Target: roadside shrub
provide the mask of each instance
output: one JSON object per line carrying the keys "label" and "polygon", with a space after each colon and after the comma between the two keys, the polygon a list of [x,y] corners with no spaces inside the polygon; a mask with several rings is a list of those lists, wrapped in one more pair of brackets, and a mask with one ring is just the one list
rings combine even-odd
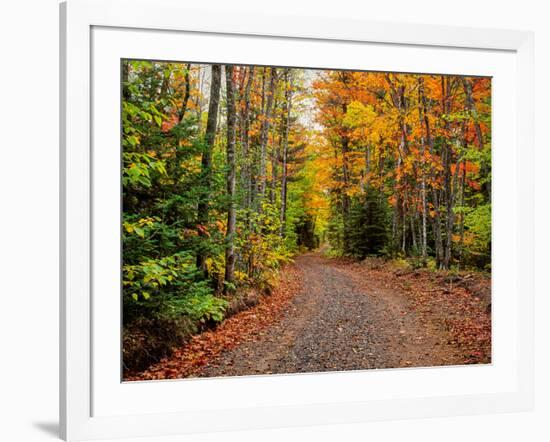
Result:
{"label": "roadside shrub", "polygon": [[169,355],[174,347],[181,345],[193,334],[203,328],[212,326],[223,320],[228,301],[215,295],[209,281],[201,278],[201,274],[197,269],[193,257],[187,252],[181,252],[176,254],[155,259],[146,259],[135,264],[124,264],[123,269],[123,300],[124,304],[123,361],[125,370],[134,371],[141,370]]}
{"label": "roadside shrub", "polygon": [[152,364],[171,354],[173,348],[186,342],[189,337],[197,331],[197,327],[191,319],[186,317],[181,317],[177,319],[166,317],[147,318],[142,317],[137,319],[127,326],[123,328],[123,348],[122,353],[124,370],[133,371],[143,370]]}
{"label": "roadside shrub", "polygon": [[152,303],[147,307],[140,307],[138,311],[143,315],[136,318],[123,327],[123,365],[125,370],[134,371],[142,370],[165,357],[169,356],[174,348],[184,344],[190,336],[205,328],[212,327],[223,320],[229,304],[227,300],[209,294],[205,295],[197,294],[189,296],[177,297],[159,303]]}
{"label": "roadside shrub", "polygon": [[491,258],[491,204],[485,204],[477,207],[466,214],[464,222],[466,230],[465,233],[465,245],[467,246],[465,252],[467,260],[476,267],[488,270],[490,270]]}
{"label": "roadside shrub", "polygon": [[410,260],[408,260],[404,258],[397,258],[392,261],[396,269],[405,271],[413,269],[413,267],[409,261]]}
{"label": "roadside shrub", "polygon": [[376,270],[382,268],[387,262],[387,261],[384,257],[368,256],[370,257],[366,257],[363,261],[363,265],[370,270]]}
{"label": "roadside shrub", "polygon": [[210,321],[215,322],[219,322],[223,320],[225,311],[229,303],[227,300],[208,294],[204,295],[197,294],[180,298],[176,298],[167,302],[169,311],[176,319],[180,314],[196,322],[203,324]]}

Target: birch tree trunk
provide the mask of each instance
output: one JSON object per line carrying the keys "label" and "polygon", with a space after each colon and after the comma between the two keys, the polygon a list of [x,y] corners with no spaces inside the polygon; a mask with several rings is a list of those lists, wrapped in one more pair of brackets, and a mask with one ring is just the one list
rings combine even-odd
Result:
{"label": "birch tree trunk", "polygon": [[[201,197],[199,200],[197,211],[198,234],[203,240],[206,236],[204,230],[208,224],[210,188],[212,160],[212,152],[216,134],[221,81],[221,65],[212,65],[211,74],[210,96],[204,147],[201,160],[201,182],[203,190]],[[205,261],[206,257],[206,251],[204,247],[200,247],[197,253],[197,267],[206,273]]]}
{"label": "birch tree trunk", "polygon": [[259,190],[258,207],[260,214],[262,211],[262,206],[265,196],[267,176],[266,175],[267,151],[267,147],[269,136],[270,124],[273,100],[275,89],[275,82],[277,73],[276,68],[270,68],[270,80],[261,129],[260,146],[260,168],[259,173],[260,177]]}
{"label": "birch tree trunk", "polygon": [[252,193],[251,184],[251,171],[250,156],[249,141],[250,119],[250,93],[254,77],[254,66],[251,66],[248,70],[248,77],[246,83],[243,100],[244,102],[241,114],[241,149],[243,161],[242,172],[242,185],[245,190],[244,201],[244,208],[251,208]]}
{"label": "birch tree trunk", "polygon": [[[278,166],[283,136],[284,127],[281,123],[278,127],[274,128],[273,140],[274,139],[271,151],[271,170],[270,197],[269,199],[271,204],[275,204],[276,195],[276,191],[278,176]],[[278,104],[276,102],[274,106],[275,111],[278,107]],[[275,137],[278,136],[278,140],[279,141],[275,142]],[[282,116],[280,119],[282,120]]]}
{"label": "birch tree trunk", "polygon": [[[421,242],[421,252],[423,265],[426,266],[427,254],[427,211],[426,188],[426,165],[425,156],[426,148],[424,135],[421,135],[421,153],[422,157],[421,162],[421,188],[422,210]],[[423,109],[422,102],[424,95],[424,86],[423,78],[419,76],[418,109],[420,124],[421,127],[423,123]]]}
{"label": "birch tree trunk", "polygon": [[290,124],[290,118],[292,106],[292,89],[293,83],[291,70],[287,68],[285,72],[286,85],[285,90],[286,112],[285,121],[285,129],[282,146],[282,159],[281,182],[281,200],[280,223],[280,236],[284,237],[286,218],[287,190],[287,167]]}
{"label": "birch tree trunk", "polygon": [[235,254],[234,240],[236,225],[236,212],[235,189],[236,170],[235,151],[236,127],[236,118],[235,101],[233,81],[233,66],[226,64],[225,71],[226,80],[227,110],[227,145],[226,149],[227,157],[227,194],[229,200],[227,216],[226,244],[225,253],[225,279],[224,292],[230,290],[234,282]]}
{"label": "birch tree trunk", "polygon": [[[444,172],[444,185],[446,213],[445,232],[445,247],[443,261],[443,269],[449,269],[452,255],[452,238],[454,227],[454,204],[455,200],[454,195],[454,188],[456,188],[452,180],[454,180],[451,168],[453,161],[453,151],[451,142],[449,140],[450,136],[449,121],[444,118],[443,126],[447,135],[444,139],[442,151]],[[442,109],[443,115],[449,115],[452,111],[450,102],[451,96],[452,81],[450,77],[441,77],[442,99]],[[458,171],[458,162],[455,171],[455,176]]]}

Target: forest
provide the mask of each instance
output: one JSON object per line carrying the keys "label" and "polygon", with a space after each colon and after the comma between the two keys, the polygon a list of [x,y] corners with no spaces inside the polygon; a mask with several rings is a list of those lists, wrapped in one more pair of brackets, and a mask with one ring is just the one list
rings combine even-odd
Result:
{"label": "forest", "polygon": [[236,300],[250,289],[269,296],[280,282],[281,272],[299,256],[315,251],[327,259],[359,262],[374,258],[432,272],[468,272],[491,274],[491,79],[486,77],[288,68],[284,67],[154,62],[142,60],[122,60],[121,138],[122,146],[122,242],[123,368],[126,374],[138,372],[167,356],[197,333],[213,328],[236,310]]}

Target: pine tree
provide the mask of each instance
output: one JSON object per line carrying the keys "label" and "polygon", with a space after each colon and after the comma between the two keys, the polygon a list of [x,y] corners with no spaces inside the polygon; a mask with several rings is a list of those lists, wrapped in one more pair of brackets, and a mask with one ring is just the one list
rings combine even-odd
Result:
{"label": "pine tree", "polygon": [[382,255],[388,240],[388,208],[382,195],[375,190],[369,189],[365,194],[360,197],[354,199],[350,213],[349,236],[351,255],[357,258],[363,259],[367,256],[372,255]]}

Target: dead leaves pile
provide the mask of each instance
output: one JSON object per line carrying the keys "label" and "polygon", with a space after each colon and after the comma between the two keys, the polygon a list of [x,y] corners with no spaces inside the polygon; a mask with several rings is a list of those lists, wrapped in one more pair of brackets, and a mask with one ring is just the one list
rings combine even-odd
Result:
{"label": "dead leaves pile", "polygon": [[221,352],[232,348],[246,341],[252,341],[260,337],[263,330],[282,316],[292,299],[301,290],[300,279],[300,272],[293,264],[285,267],[281,273],[281,280],[278,286],[273,291],[271,295],[261,296],[258,304],[251,308],[240,312],[225,320],[216,328],[202,333],[195,336],[184,346],[175,350],[171,356],[160,361],[141,373],[126,377],[124,381],[134,381],[172,379],[194,377],[205,366],[214,361]]}
{"label": "dead leaves pile", "polygon": [[[362,272],[368,280],[373,280],[378,284],[392,290],[397,290],[403,293],[412,309],[419,317],[422,323],[430,323],[446,334],[448,339],[447,345],[459,350],[463,364],[491,363],[491,315],[488,306],[488,300],[483,300],[467,288],[472,284],[464,287],[456,283],[448,283],[448,273],[425,270],[419,270],[407,272],[397,271],[388,263],[385,265],[372,267],[360,264],[355,265],[357,271]],[[482,275],[475,275],[476,283],[490,290],[490,279]]]}

